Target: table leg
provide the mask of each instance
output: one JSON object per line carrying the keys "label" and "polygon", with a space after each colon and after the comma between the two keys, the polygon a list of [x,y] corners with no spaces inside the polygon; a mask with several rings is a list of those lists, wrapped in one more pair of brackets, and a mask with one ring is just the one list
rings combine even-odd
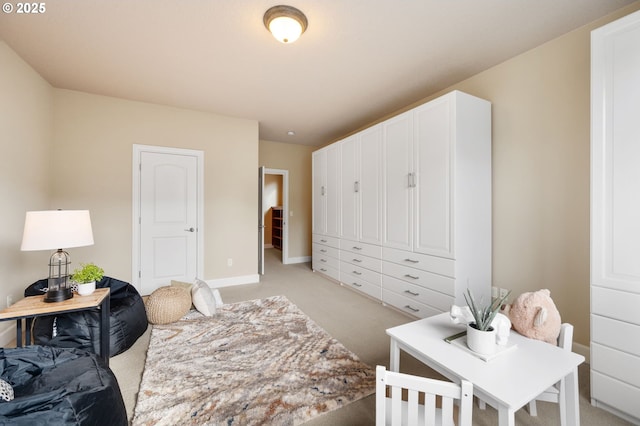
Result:
{"label": "table leg", "polygon": [[17,319],[16,324],[16,347],[22,347],[23,345],[22,326],[22,319]]}
{"label": "table leg", "polygon": [[564,383],[565,395],[564,395],[566,406],[566,419],[560,419],[564,421],[562,424],[564,425],[579,426],[580,422],[579,399],[578,376],[578,371],[576,366],[570,374],[565,377]]}
{"label": "table leg", "polygon": [[391,338],[390,345],[390,371],[399,372],[400,352],[399,347],[397,341],[393,338]]}
{"label": "table leg", "polygon": [[107,366],[109,365],[110,351],[110,307],[110,298],[108,294],[103,300],[101,307],[101,321],[100,344],[100,354],[104,360]]}
{"label": "table leg", "polygon": [[31,331],[34,318],[26,318],[25,323],[25,345],[30,345],[33,343],[32,340]]}
{"label": "table leg", "polygon": [[499,417],[499,426],[515,426],[515,411],[507,407],[500,406],[498,411]]}

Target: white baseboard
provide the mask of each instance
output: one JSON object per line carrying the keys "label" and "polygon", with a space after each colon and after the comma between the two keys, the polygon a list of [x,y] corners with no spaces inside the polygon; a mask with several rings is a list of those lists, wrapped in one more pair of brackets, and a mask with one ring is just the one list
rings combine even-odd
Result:
{"label": "white baseboard", "polygon": [[0,332],[0,347],[5,347],[16,339],[16,326],[14,321],[11,321],[6,328],[6,329]]}
{"label": "white baseboard", "polygon": [[206,280],[207,284],[212,288],[219,288],[239,285],[260,283],[260,278],[259,274],[250,275],[233,277],[222,278],[218,279]]}
{"label": "white baseboard", "polygon": [[297,257],[293,258],[290,257],[286,259],[287,260],[282,263],[286,264],[290,264],[303,263],[309,262],[313,259],[312,258],[311,256],[305,256],[301,257]]}
{"label": "white baseboard", "polygon": [[590,347],[588,346],[573,342],[572,349],[572,351],[576,353],[585,357],[585,363],[590,364]]}

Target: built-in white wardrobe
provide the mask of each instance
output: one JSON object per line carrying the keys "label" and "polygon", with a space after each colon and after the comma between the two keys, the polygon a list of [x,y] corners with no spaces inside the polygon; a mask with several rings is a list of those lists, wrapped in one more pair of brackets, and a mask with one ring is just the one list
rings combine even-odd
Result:
{"label": "built-in white wardrobe", "polygon": [[313,152],[313,269],[336,281],[416,317],[426,317],[449,310],[452,304],[465,305],[463,294],[469,287],[476,297],[490,300],[491,284],[491,107],[490,102],[458,91],[454,91],[317,151]]}
{"label": "built-in white wardrobe", "polygon": [[592,31],[591,100],[592,105],[591,156],[591,395],[592,404],[613,412],[635,424],[640,424],[640,11]]}

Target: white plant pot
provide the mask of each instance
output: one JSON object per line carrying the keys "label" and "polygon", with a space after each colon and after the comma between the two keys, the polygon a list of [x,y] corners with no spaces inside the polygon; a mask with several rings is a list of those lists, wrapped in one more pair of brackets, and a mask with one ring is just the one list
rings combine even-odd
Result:
{"label": "white plant pot", "polygon": [[95,291],[96,285],[95,281],[88,283],[78,283],[77,286],[77,291],[79,295],[84,296],[92,294]]}
{"label": "white plant pot", "polygon": [[492,328],[488,331],[480,331],[470,324],[467,324],[467,346],[474,352],[484,355],[489,355],[494,353],[496,348],[496,330]]}

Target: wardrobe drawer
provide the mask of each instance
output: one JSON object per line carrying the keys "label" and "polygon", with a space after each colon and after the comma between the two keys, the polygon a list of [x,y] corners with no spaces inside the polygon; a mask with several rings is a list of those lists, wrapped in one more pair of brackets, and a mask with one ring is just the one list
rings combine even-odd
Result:
{"label": "wardrobe drawer", "polygon": [[591,341],[597,343],[630,353],[640,353],[640,326],[596,315],[591,315]]}
{"label": "wardrobe drawer", "polygon": [[361,279],[353,277],[347,277],[350,278],[348,281],[341,280],[342,284],[345,286],[366,294],[380,301],[382,297],[381,288],[379,285],[375,285]]}
{"label": "wardrobe drawer", "polygon": [[632,386],[628,384],[602,374],[592,371],[591,376],[591,399],[608,405],[625,413],[636,418],[640,419],[640,404],[637,403],[640,401],[640,388]]}
{"label": "wardrobe drawer", "polygon": [[594,343],[591,343],[591,368],[598,372],[612,377],[640,388],[640,356],[636,356]]}
{"label": "wardrobe drawer", "polygon": [[322,265],[329,266],[336,269],[340,268],[340,262],[337,257],[333,257],[322,254],[317,252],[313,252],[313,264],[315,270],[315,265]]}
{"label": "wardrobe drawer", "polygon": [[380,259],[362,255],[358,253],[354,253],[349,251],[340,250],[340,260],[356,266],[358,266],[375,271],[380,273],[382,269],[382,263]]}
{"label": "wardrobe drawer", "polygon": [[397,294],[383,288],[382,291],[382,297],[383,303],[392,306],[405,312],[415,317],[424,318],[443,313],[441,311],[424,304]]}
{"label": "wardrobe drawer", "polygon": [[406,266],[413,268],[431,272],[450,277],[455,278],[455,260],[421,254],[390,248],[384,247],[382,251],[382,259],[386,261]]}
{"label": "wardrobe drawer", "polygon": [[341,250],[375,258],[381,259],[382,255],[382,247],[366,243],[356,242],[349,240],[342,239],[340,242],[340,246]]}
{"label": "wardrobe drawer", "polygon": [[312,245],[313,249],[313,253],[314,257],[317,253],[320,256],[329,256],[338,259],[339,257],[339,249],[333,247],[322,245],[317,243],[313,243]]}
{"label": "wardrobe drawer", "polygon": [[383,274],[401,280],[455,297],[455,280],[445,276],[435,274],[421,270],[404,266],[386,261],[383,261]]}
{"label": "wardrobe drawer", "polygon": [[335,281],[339,281],[339,269],[329,266],[324,263],[320,262],[316,262],[316,259],[313,259],[312,266],[313,270],[321,273],[335,280]]}
{"label": "wardrobe drawer", "polygon": [[640,326],[640,309],[637,308],[640,306],[640,294],[626,292],[602,287],[591,286],[591,305],[592,313],[606,317],[635,324]]}
{"label": "wardrobe drawer", "polygon": [[339,248],[339,243],[340,239],[339,238],[318,234],[313,234],[312,237],[312,242],[332,247]]}
{"label": "wardrobe drawer", "polygon": [[383,288],[410,299],[436,308],[442,311],[449,311],[454,302],[454,297],[441,293],[401,280],[387,276],[384,276],[383,281]]}
{"label": "wardrobe drawer", "polygon": [[366,281],[372,284],[379,286],[381,285],[381,274],[377,272],[367,269],[345,262],[341,262],[340,279],[341,282],[350,282],[351,278],[361,279]]}

